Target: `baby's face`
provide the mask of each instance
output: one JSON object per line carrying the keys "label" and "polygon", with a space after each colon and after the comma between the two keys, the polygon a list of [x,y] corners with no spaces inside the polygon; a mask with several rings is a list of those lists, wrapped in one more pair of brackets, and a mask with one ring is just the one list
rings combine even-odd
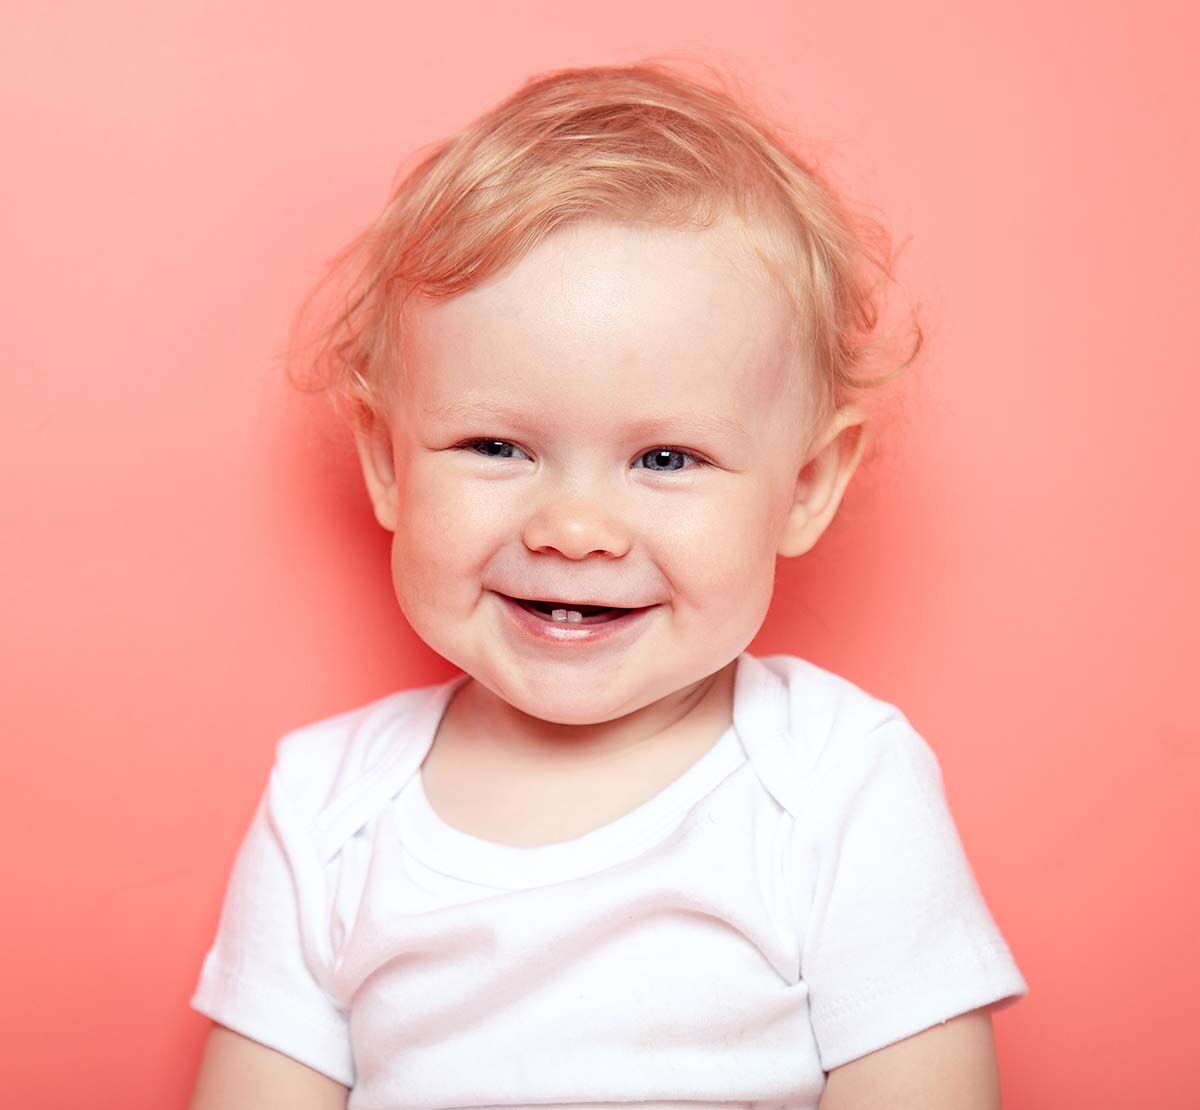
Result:
{"label": "baby's face", "polygon": [[[588,221],[560,229],[504,274],[448,301],[425,302],[414,315],[406,346],[408,378],[391,419],[390,475],[371,487],[378,518],[394,532],[392,567],[396,596],[411,626],[432,648],[510,704],[542,720],[584,725],[623,716],[705,678],[745,649],[762,624],[772,593],[776,554],[788,545],[801,546],[796,492],[806,418],[802,369],[785,357],[788,318],[784,300],[727,224],[703,231],[640,228]],[[598,623],[574,618],[583,602],[636,610]],[[535,615],[512,599],[549,599],[567,620]]]}

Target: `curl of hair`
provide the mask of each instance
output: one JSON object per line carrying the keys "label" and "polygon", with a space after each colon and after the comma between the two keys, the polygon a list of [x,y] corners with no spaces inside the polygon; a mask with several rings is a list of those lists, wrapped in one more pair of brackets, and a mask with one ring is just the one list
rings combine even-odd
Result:
{"label": "curl of hair", "polygon": [[[340,416],[356,419],[384,414],[401,389],[404,317],[413,297],[450,298],[514,264],[555,229],[576,220],[599,218],[677,228],[703,228],[730,214],[739,220],[749,245],[783,289],[794,307],[793,349],[810,368],[815,428],[858,391],[889,383],[915,360],[924,339],[914,315],[908,352],[898,365],[878,376],[861,374],[889,344],[878,333],[885,284],[893,280],[889,235],[875,219],[852,211],[811,160],[801,157],[760,112],[744,89],[729,90],[725,75],[701,62],[707,80],[689,77],[671,65],[650,58],[633,64],[562,69],[536,76],[457,134],[430,147],[396,187],[380,215],[336,255],[296,316],[286,357],[290,382],[305,392],[327,392]],[[299,340],[302,322],[323,285],[341,281],[340,304],[306,344]]]}

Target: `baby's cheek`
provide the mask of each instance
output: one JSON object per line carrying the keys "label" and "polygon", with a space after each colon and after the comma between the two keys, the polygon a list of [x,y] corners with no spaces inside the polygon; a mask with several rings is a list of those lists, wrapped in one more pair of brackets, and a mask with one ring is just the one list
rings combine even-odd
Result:
{"label": "baby's cheek", "polygon": [[418,458],[405,468],[399,488],[399,512],[408,531],[414,535],[431,532],[437,533],[452,525],[461,515],[461,509],[452,484],[440,479],[435,469],[425,465]]}
{"label": "baby's cheek", "polygon": [[409,483],[405,512],[403,505],[393,555],[393,570],[396,575],[405,574],[415,589],[435,590],[441,607],[468,603],[478,592],[478,578],[505,540],[505,523],[512,515],[504,506],[504,491],[485,483],[477,483],[477,488],[465,487],[462,483],[448,480]]}
{"label": "baby's cheek", "polygon": [[758,591],[764,578],[769,582],[774,566],[768,515],[764,508],[744,499],[738,504],[727,502],[704,507],[693,506],[691,511],[678,515],[668,528],[659,520],[654,532],[662,537],[662,550],[671,567],[671,573],[681,591],[694,596],[695,601],[710,606],[723,597],[734,603],[736,599]]}
{"label": "baby's cheek", "polygon": [[421,605],[439,604],[446,599],[449,586],[454,577],[452,569],[461,547],[455,541],[460,513],[458,506],[429,484],[408,480],[401,486],[398,506],[397,523],[392,545],[391,568],[397,596],[406,613]]}

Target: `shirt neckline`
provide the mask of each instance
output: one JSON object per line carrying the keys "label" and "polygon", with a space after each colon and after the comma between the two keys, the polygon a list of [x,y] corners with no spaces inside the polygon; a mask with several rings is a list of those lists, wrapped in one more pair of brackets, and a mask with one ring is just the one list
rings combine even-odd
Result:
{"label": "shirt neckline", "polygon": [[737,725],[746,715],[748,674],[744,654],[738,658],[734,687],[734,719],[715,742],[685,770],[652,797],[615,819],[570,840],[531,846],[507,845],[473,836],[444,822],[432,807],[424,790],[420,767],[433,742],[435,731],[456,688],[469,677],[461,674],[438,687],[419,723],[420,753],[397,800],[397,815],[405,848],[422,863],[440,873],[497,889],[521,889],[589,874],[633,857],[677,826],[687,812],[748,759]]}

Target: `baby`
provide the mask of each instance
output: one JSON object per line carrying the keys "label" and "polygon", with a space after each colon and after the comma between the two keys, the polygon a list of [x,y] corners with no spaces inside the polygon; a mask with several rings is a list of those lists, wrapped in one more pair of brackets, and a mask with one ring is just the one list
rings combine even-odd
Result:
{"label": "baby", "polygon": [[1028,989],[981,896],[946,804],[937,759],[900,710],[798,656],[748,653],[771,602],[776,558],[807,553],[829,525],[863,453],[866,410],[850,401],[877,326],[872,270],[887,269],[828,187],[736,96],[657,63],[562,71],[534,80],[416,165],[352,253],[358,281],[313,365],[350,422],[375,518],[392,534],[391,572],[398,604],[417,635],[463,673],[436,685],[400,691],[287,734],[233,868],[217,933],[191,1004],[213,1020],[191,1108],[687,1106],[984,1110],[1000,1105],[989,1009],[1019,999]]}

